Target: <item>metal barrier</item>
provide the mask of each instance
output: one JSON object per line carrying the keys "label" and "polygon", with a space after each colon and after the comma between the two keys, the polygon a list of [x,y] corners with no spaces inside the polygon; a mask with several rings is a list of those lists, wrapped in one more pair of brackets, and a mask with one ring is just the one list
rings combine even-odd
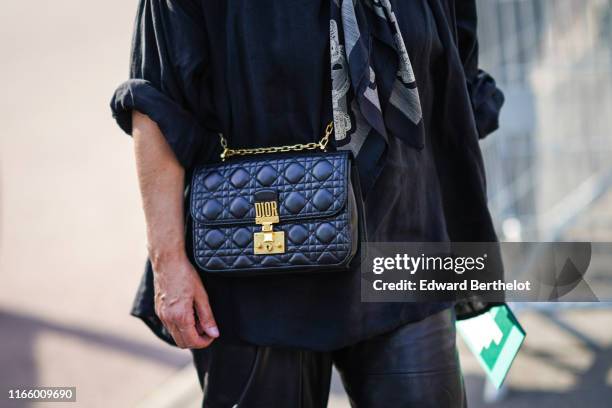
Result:
{"label": "metal barrier", "polygon": [[[610,192],[612,181],[612,10],[612,0],[479,0],[480,65],[494,76],[506,95],[506,106],[502,109],[501,129],[484,141],[482,146],[488,173],[488,191],[491,210],[502,239],[511,240],[554,240],[566,237],[566,231],[584,211]],[[612,209],[606,221],[608,229],[599,239],[612,239]]]}
{"label": "metal barrier", "polygon": [[[492,74],[506,95],[506,104],[502,111],[499,130],[484,141],[482,145],[487,171],[489,204],[501,240],[532,241],[612,241],[612,205],[601,204],[612,200],[612,0],[477,0],[479,15],[480,66]],[[567,304],[561,303],[520,304],[512,305],[515,311],[531,310],[542,314],[554,322],[559,322],[558,313],[569,307],[610,307],[610,303]],[[504,397],[505,389],[495,390],[489,383],[484,390],[484,400],[497,401]],[[576,329],[565,325],[564,330],[588,344],[589,339]]]}

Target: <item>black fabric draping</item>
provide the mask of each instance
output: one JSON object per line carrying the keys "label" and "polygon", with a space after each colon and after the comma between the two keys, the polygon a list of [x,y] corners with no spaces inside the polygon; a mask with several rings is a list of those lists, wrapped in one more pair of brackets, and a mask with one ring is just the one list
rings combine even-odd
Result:
{"label": "black fabric draping", "polygon": [[[117,89],[110,104],[115,118],[124,131],[131,133],[131,110],[141,111],[156,121],[187,174],[196,165],[218,160],[219,145],[216,132],[224,133],[233,147],[260,147],[317,141],[332,117],[329,37],[331,0],[300,1],[288,0],[139,0],[131,58],[130,79]],[[495,129],[503,97],[491,78],[478,69],[475,0],[391,0],[411,60],[422,107],[424,138],[420,149],[398,136],[389,138],[383,167],[364,200],[370,241],[497,241],[487,206],[484,168],[478,140]],[[244,341],[255,344],[301,347],[316,350],[333,350],[424,318],[452,305],[448,303],[361,303],[359,270],[345,273],[241,279],[202,276],[224,341]],[[131,313],[145,320],[158,336],[171,342],[154,311],[151,267],[148,263]],[[386,64],[397,64],[395,53],[381,54],[371,61],[376,70]]]}

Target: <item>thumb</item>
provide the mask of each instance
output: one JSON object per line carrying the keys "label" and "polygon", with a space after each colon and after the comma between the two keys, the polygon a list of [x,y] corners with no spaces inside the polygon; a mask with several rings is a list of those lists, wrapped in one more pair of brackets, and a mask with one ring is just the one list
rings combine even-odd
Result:
{"label": "thumb", "polygon": [[194,298],[194,303],[195,309],[198,319],[197,323],[202,331],[204,331],[209,337],[216,338],[220,335],[216,322],[212,313],[207,295],[205,293],[201,295]]}

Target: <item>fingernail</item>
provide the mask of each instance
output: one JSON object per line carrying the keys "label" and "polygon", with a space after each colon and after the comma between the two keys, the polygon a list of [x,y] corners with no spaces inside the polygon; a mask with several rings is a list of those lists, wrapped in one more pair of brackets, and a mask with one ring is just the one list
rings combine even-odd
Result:
{"label": "fingernail", "polygon": [[219,335],[219,331],[217,327],[215,326],[214,326],[206,329],[207,334],[208,334],[213,337],[218,337]]}

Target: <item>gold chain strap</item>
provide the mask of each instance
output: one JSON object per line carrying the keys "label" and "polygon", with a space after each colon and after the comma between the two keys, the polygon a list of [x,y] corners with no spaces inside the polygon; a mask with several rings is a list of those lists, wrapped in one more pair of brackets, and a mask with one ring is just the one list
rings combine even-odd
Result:
{"label": "gold chain strap", "polygon": [[319,142],[312,142],[305,144],[299,144],[280,146],[232,149],[228,147],[227,141],[223,135],[219,134],[221,146],[224,148],[220,155],[222,161],[232,156],[241,156],[255,154],[274,153],[294,151],[313,150],[320,148],[321,150],[325,151],[331,135],[333,131],[333,121],[327,125],[324,135]]}

